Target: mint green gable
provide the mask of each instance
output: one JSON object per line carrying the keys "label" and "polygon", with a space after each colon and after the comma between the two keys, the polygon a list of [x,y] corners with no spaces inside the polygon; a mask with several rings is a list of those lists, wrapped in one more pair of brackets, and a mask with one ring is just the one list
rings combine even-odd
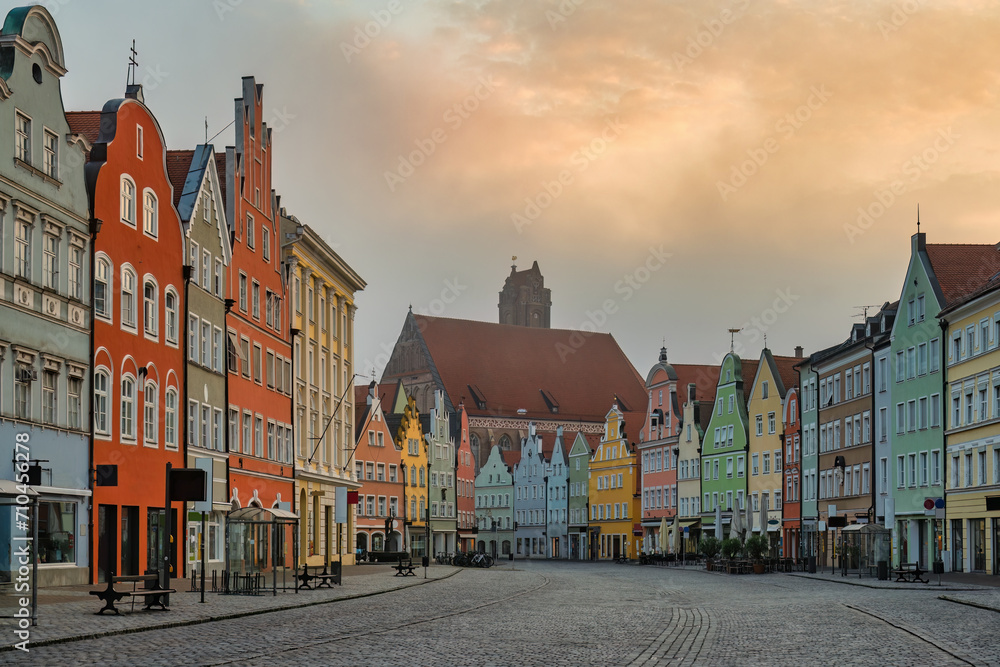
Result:
{"label": "mint green gable", "polygon": [[943,522],[925,514],[924,503],[927,498],[944,498],[944,453],[943,412],[950,400],[942,390],[943,342],[945,338],[936,315],[946,305],[925,248],[923,233],[911,237],[911,256],[900,298],[898,314],[893,325],[889,357],[891,396],[889,411],[890,432],[889,489],[892,500],[886,510],[886,524],[893,527],[894,562],[918,560],[926,567],[940,558],[937,537],[943,529]]}
{"label": "mint green gable", "polygon": [[587,537],[589,516],[588,511],[589,489],[589,464],[591,452],[588,442],[582,433],[577,433],[568,455],[568,486],[569,490],[568,503],[568,557],[572,560],[586,559],[588,554]]}
{"label": "mint green gable", "polygon": [[746,477],[740,479],[736,474],[736,455],[746,454],[748,445],[747,416],[742,374],[741,358],[731,351],[724,359],[721,365],[715,404],[712,408],[712,416],[702,442],[701,468],[702,518],[703,534],[711,535],[715,528],[715,510],[718,503],[723,511],[727,511],[738,504],[738,498],[746,495]]}

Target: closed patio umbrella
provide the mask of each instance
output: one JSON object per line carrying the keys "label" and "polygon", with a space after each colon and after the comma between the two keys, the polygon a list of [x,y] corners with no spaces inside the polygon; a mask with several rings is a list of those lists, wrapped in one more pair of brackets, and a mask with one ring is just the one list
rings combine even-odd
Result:
{"label": "closed patio umbrella", "polygon": [[675,554],[680,554],[681,550],[681,529],[679,518],[675,518],[673,530],[673,550]]}
{"label": "closed patio umbrella", "polygon": [[665,516],[661,518],[661,522],[659,530],[659,549],[662,554],[667,553],[668,541],[668,526],[667,519]]}
{"label": "closed patio umbrella", "polygon": [[730,537],[735,537],[742,540],[742,533],[744,529],[740,508],[736,507],[733,511],[730,527]]}
{"label": "closed patio umbrella", "polygon": [[721,506],[717,504],[715,510],[715,537],[722,540],[723,534],[722,529],[722,525]]}
{"label": "closed patio umbrella", "polygon": [[752,506],[748,499],[745,509],[746,531],[749,537],[753,530],[753,513]]}

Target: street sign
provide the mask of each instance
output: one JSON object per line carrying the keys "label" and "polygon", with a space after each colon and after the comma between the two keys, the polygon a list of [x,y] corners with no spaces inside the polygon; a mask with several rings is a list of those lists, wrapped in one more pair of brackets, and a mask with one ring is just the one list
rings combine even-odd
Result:
{"label": "street sign", "polygon": [[930,510],[934,509],[935,504],[934,499],[930,498],[926,498],[924,502],[924,506],[925,510]]}
{"label": "street sign", "polygon": [[941,509],[945,507],[945,502],[943,498],[939,498],[935,500],[935,508],[937,509]]}
{"label": "street sign", "polygon": [[690,533],[690,527],[688,526],[684,526],[683,528],[683,532],[685,536],[688,536]]}

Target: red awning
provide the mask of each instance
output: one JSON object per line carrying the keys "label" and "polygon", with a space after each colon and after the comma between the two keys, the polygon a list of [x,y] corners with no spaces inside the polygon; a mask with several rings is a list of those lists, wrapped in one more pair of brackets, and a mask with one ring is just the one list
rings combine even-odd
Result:
{"label": "red awning", "polygon": [[633,526],[633,535],[642,536],[644,533],[641,523],[635,523]]}

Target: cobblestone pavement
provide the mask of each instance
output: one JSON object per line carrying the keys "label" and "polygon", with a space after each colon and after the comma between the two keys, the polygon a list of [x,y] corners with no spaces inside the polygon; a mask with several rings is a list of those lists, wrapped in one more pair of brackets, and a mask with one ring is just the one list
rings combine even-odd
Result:
{"label": "cobblestone pavement", "polygon": [[[460,665],[760,665],[843,664],[880,665],[1000,665],[1000,612],[939,599],[940,591],[924,589],[873,589],[781,574],[732,576],[698,570],[603,563],[518,562],[484,570],[470,569],[405,590],[244,617],[32,648],[31,654],[0,652],[0,664],[37,665]],[[976,597],[977,591],[949,594]],[[91,625],[106,620],[90,616]]]}

